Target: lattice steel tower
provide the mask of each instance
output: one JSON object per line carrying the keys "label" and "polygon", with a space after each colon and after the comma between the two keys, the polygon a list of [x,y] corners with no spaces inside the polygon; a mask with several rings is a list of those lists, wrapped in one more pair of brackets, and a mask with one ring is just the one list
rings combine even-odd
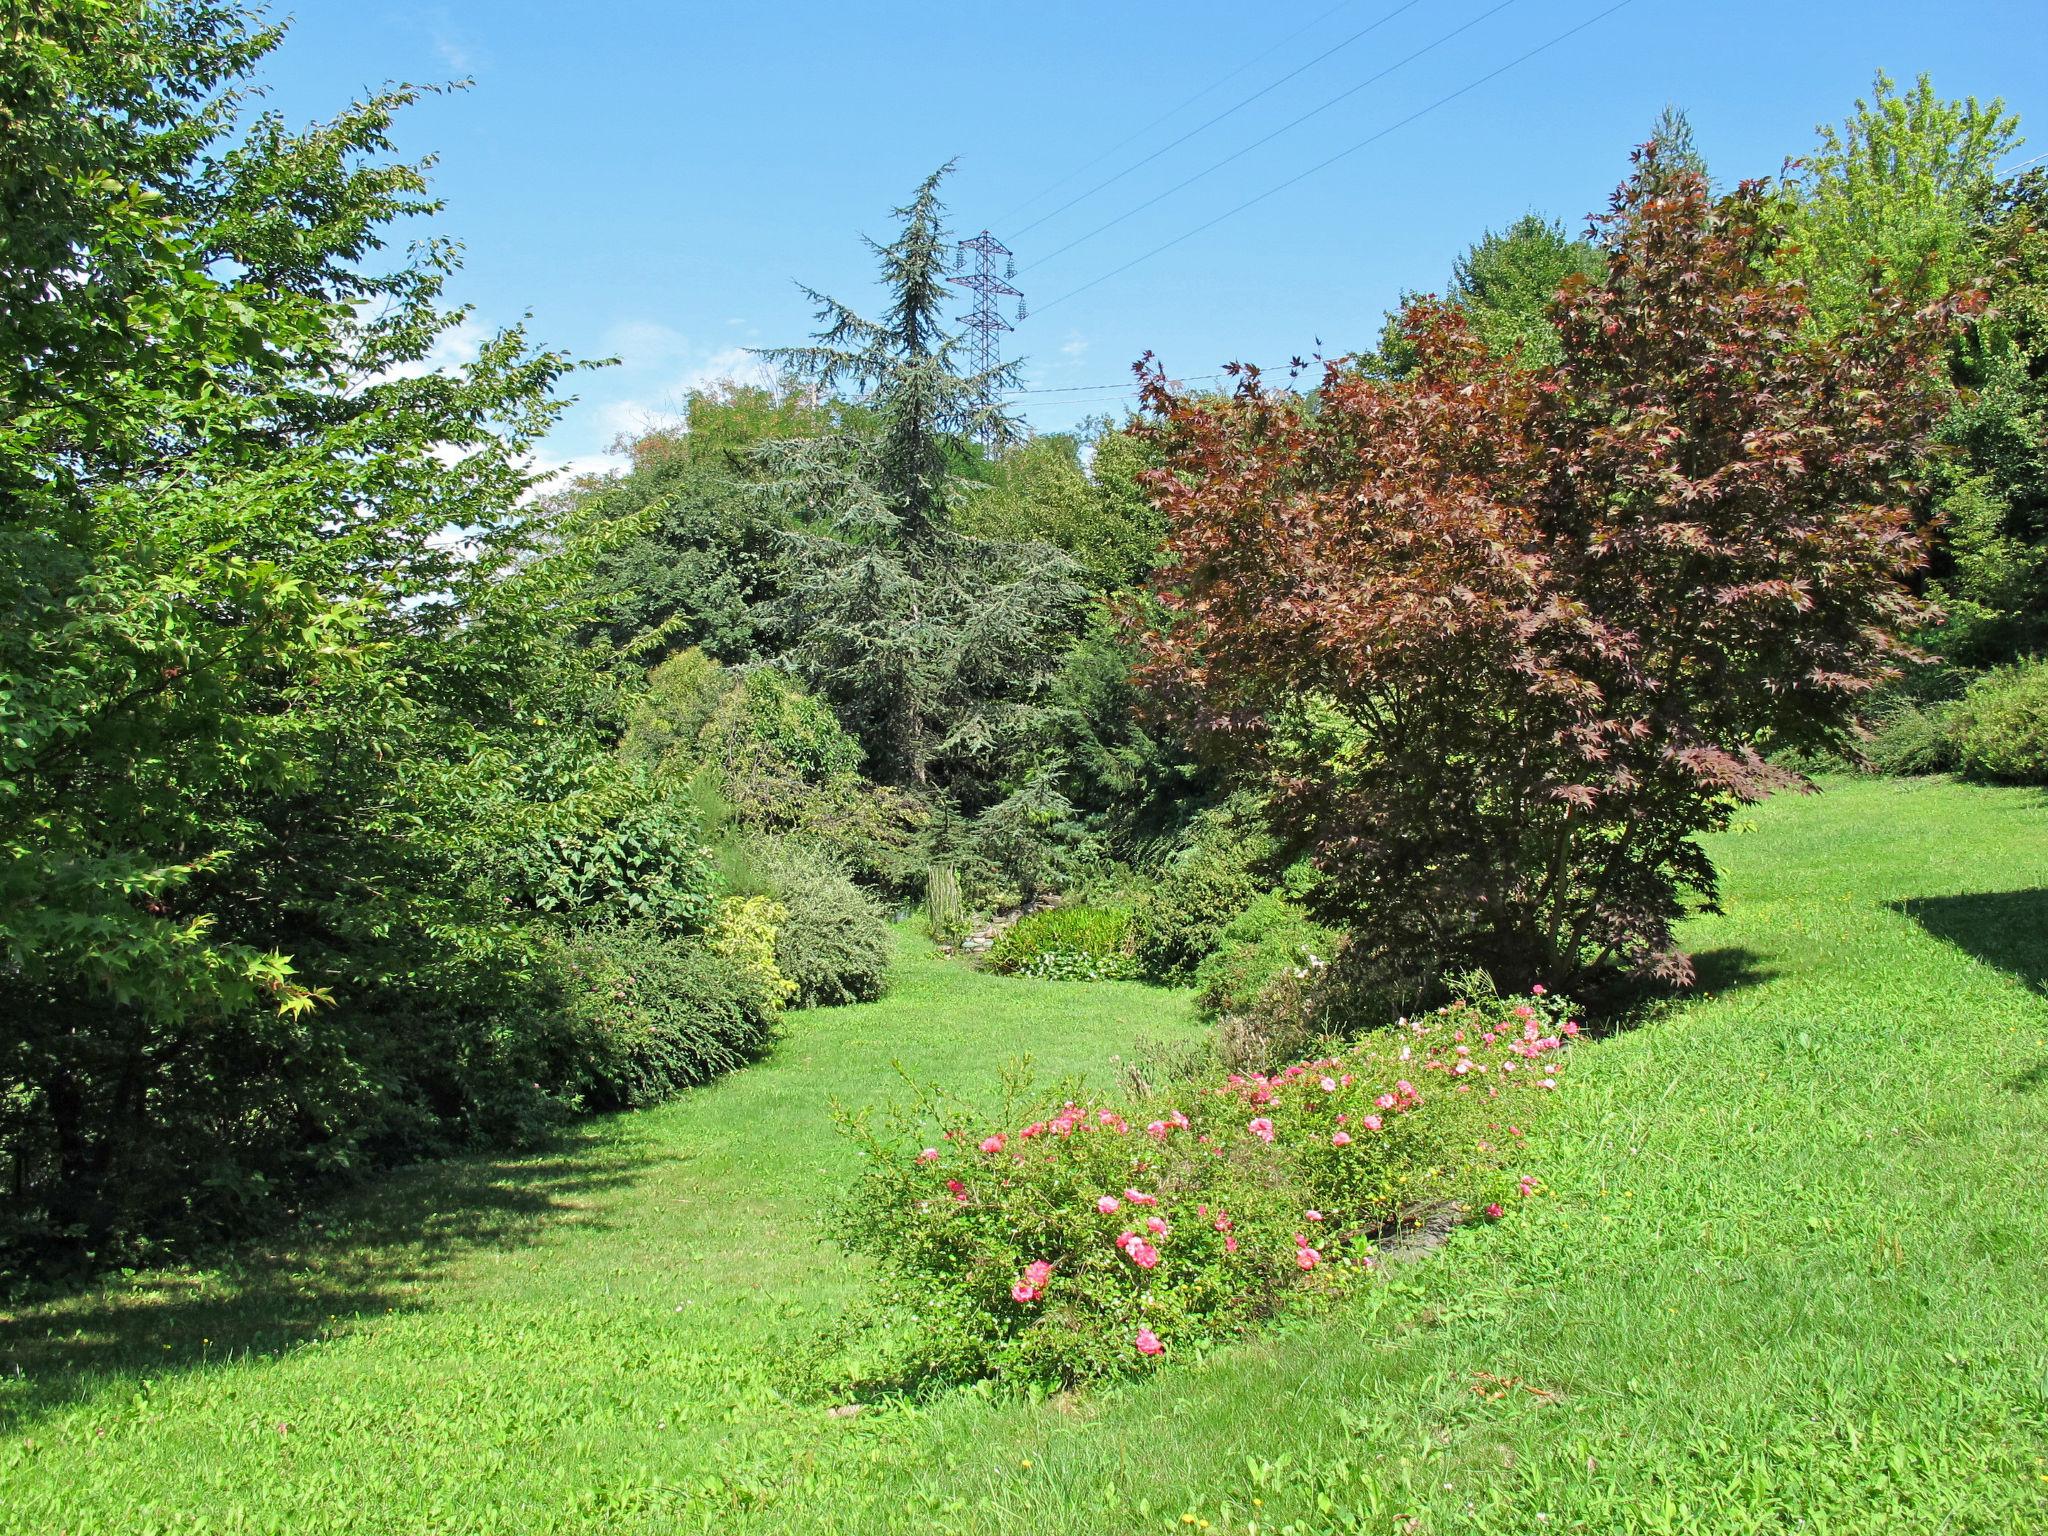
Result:
{"label": "lattice steel tower", "polygon": [[[974,269],[952,278],[953,285],[970,290],[977,296],[972,310],[957,318],[969,328],[974,371],[983,376],[1001,364],[1000,333],[1015,329],[996,308],[1000,297],[1018,298],[1017,318],[1025,318],[1022,292],[1007,281],[1017,275],[1013,254],[985,228],[977,237],[958,242],[956,269],[964,268],[970,252],[974,257]],[[983,443],[992,451],[997,445],[998,430],[992,425],[983,428]],[[993,385],[986,389],[983,405],[991,409],[998,403]],[[1004,269],[1000,276],[997,271],[998,257],[1003,259]]]}

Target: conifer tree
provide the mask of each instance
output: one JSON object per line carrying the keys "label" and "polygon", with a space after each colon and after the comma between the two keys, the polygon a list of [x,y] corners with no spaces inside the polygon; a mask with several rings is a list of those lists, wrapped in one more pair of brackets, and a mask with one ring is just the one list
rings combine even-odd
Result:
{"label": "conifer tree", "polygon": [[1041,696],[1075,630],[1082,594],[1073,560],[1049,545],[970,537],[955,528],[954,510],[975,485],[962,472],[975,462],[974,436],[1014,441],[1018,427],[995,402],[1014,381],[1016,364],[967,372],[960,335],[947,327],[949,239],[938,189],[951,164],[931,174],[896,215],[901,227],[888,245],[869,240],[889,302],[880,319],[869,319],[835,298],[810,289],[821,327],[811,344],[766,350],[766,358],[821,392],[839,391],[856,407],[828,434],[763,446],[768,491],[791,521],[784,586],[763,615],[789,666],[830,700],[866,748],[871,772],[899,786],[938,786],[979,799],[1001,763],[1034,734],[1042,714]]}

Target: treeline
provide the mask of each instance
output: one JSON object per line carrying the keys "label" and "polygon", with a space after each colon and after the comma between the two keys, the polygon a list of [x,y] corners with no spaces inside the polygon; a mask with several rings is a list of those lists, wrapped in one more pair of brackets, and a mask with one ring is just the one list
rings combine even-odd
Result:
{"label": "treeline", "polygon": [[[1783,328],[1742,339],[1745,400],[1779,347],[1811,359],[1770,376],[1866,385],[1899,335],[1871,328],[1871,292],[1896,312],[1957,313],[1932,443],[1896,466],[1914,520],[1896,553],[1921,641],[1958,670],[2010,666],[2038,645],[2044,592],[2040,173],[2001,178],[2016,130],[2003,111],[1885,87],[1785,185],[1713,196],[1678,117],[1663,123],[1618,212],[1585,241],[1536,216],[1474,244],[1432,323],[1415,306],[1313,389],[1183,396],[1155,377],[1145,414],[1038,437],[1000,407],[1015,378],[972,371],[947,323],[951,248],[936,174],[896,214],[876,317],[819,294],[816,338],[766,355],[778,382],[703,390],[675,425],[637,438],[628,472],[548,487],[527,468],[576,365],[511,328],[456,368],[430,364],[462,313],[444,301],[452,248],[385,249],[394,222],[436,212],[423,167],[394,159],[387,131],[414,92],[395,89],[304,131],[252,109],[248,92],[279,31],[185,0],[49,0],[0,37],[0,99],[21,149],[0,171],[7,237],[0,311],[0,596],[0,1154],[9,1183],[0,1248],[9,1269],[147,1255],[252,1225],[340,1177],[472,1144],[529,1142],[577,1111],[647,1104],[758,1053],[786,1008],[873,998],[886,985],[895,912],[954,942],[976,916],[1058,893],[1065,905],[1012,929],[997,962],[1022,972],[1196,980],[1241,1060],[1259,1059],[1370,1006],[1317,980],[1336,952],[1485,961],[1486,893],[1374,884],[1345,795],[1318,795],[1389,749],[1371,730],[1373,669],[1314,674],[1338,631],[1299,632],[1292,659],[1224,644],[1258,584],[1218,582],[1226,557],[1312,495],[1375,506],[1342,476],[1373,460],[1359,423],[1409,430],[1458,365],[1526,419],[1561,423],[1538,459],[1573,440],[1550,403],[1678,378],[1648,354],[1609,362],[1596,390],[1578,317],[1640,283],[1684,284],[1630,243],[1659,228],[1711,243],[1731,312],[1767,289]],[[1648,884],[1630,876],[1637,928],[1589,927],[1647,955],[1693,866],[1674,853],[1731,787],[1695,792]],[[1853,750],[1850,700],[1833,696],[1806,732],[1725,710],[1705,728],[1732,751]],[[1267,567],[1288,623],[1356,573],[1373,524],[1314,568]],[[1291,440],[1308,456],[1231,501],[1215,453],[1240,471]],[[1459,657],[1459,636],[1418,631],[1422,659]]]}

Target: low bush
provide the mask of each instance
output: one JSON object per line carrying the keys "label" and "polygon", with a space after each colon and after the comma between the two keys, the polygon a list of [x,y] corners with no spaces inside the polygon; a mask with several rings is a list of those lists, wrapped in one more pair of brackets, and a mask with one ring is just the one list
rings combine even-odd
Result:
{"label": "low bush", "polygon": [[989,965],[1002,973],[1051,979],[1098,980],[1131,978],[1137,974],[1131,947],[1131,912],[1126,908],[1068,905],[1028,913],[998,937],[989,950]]}
{"label": "low bush", "polygon": [[768,896],[783,908],[783,918],[775,933],[775,966],[795,987],[793,1006],[805,1007],[873,1000],[885,990],[893,950],[886,914],[878,898],[855,883],[844,863],[830,849],[793,837],[761,836],[746,840],[726,867],[736,893]]}
{"label": "low bush", "polygon": [[1969,686],[1950,718],[1958,770],[1966,777],[1995,783],[2048,784],[2048,659],[2038,659],[1987,672]]}
{"label": "low bush", "polygon": [[1215,949],[1224,927],[1272,886],[1263,873],[1278,847],[1260,822],[1255,805],[1240,798],[1207,813],[1196,822],[1185,844],[1166,858],[1155,882],[1139,896],[1134,909],[1134,951],[1143,974],[1165,983],[1191,980],[1201,961]]}
{"label": "low bush", "polygon": [[561,947],[560,960],[566,994],[564,1051],[569,1081],[587,1107],[603,1110],[644,1107],[740,1066],[760,1053],[774,1033],[778,1012],[756,963],[713,948],[718,930],[708,937],[678,937],[638,924],[610,926],[570,936]]}
{"label": "low bush", "polygon": [[1311,919],[1303,907],[1279,894],[1270,892],[1260,896],[1219,930],[1215,947],[1195,969],[1199,1006],[1208,1017],[1217,1018],[1249,1012],[1270,981],[1283,973],[1325,965],[1337,947],[1338,934]]}
{"label": "low bush", "polygon": [[1373,1267],[1375,1239],[1451,1207],[1493,1217],[1533,1185],[1515,1166],[1527,1128],[1544,1113],[1573,1024],[1559,1001],[1536,995],[1479,1007],[1461,1002],[1372,1035],[1341,1053],[1265,1075],[1212,1076],[1124,1105],[1039,1099],[1014,1079],[995,1119],[929,1093],[904,1111],[843,1122],[864,1153],[865,1171],[842,1218],[844,1240],[882,1267],[887,1303],[915,1321],[899,1331],[890,1374],[916,1380],[994,1377],[1058,1386],[1139,1369],[1158,1359],[1192,1354],[1241,1330],[1298,1292],[1326,1291]]}

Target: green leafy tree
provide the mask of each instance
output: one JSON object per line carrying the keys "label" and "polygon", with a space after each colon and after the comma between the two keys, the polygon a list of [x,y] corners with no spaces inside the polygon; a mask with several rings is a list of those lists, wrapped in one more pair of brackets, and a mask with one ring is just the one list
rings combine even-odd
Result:
{"label": "green leafy tree", "polygon": [[[1597,246],[1570,237],[1561,224],[1529,212],[1500,232],[1489,231],[1455,262],[1445,301],[1463,313],[1472,331],[1494,355],[1531,367],[1554,365],[1560,354],[1552,304],[1561,288],[1571,279],[1598,280],[1606,264]],[[1379,353],[1380,363],[1391,372],[1404,372],[1415,363],[1414,349],[1403,337],[1398,317],[1390,314]]]}
{"label": "green leafy tree", "polygon": [[1873,289],[1884,285],[1929,302],[1976,283],[1984,274],[1985,214],[1997,198],[1998,166],[2019,145],[2018,121],[1999,100],[1943,100],[1924,74],[1904,93],[1880,70],[1868,100],[1860,99],[1843,125],[1819,125],[1816,149],[1804,159],[1784,201],[1786,239],[1779,256],[1781,269],[1805,282],[1814,322],[1832,334],[1852,326],[1867,309]]}
{"label": "green leafy tree", "polygon": [[10,618],[0,635],[0,1142],[14,1165],[14,1221],[94,1248],[139,1213],[236,1202],[280,1170],[339,1167],[461,1121],[478,1130],[539,1079],[512,1022],[525,955],[488,875],[479,789],[523,777],[537,756],[577,757],[573,735],[545,722],[588,692],[558,646],[573,558],[559,556],[567,532],[524,500],[531,447],[556,417],[553,390],[569,365],[513,328],[489,337],[463,367],[432,368],[436,345],[462,317],[440,300],[454,251],[432,240],[389,266],[378,261],[386,228],[434,210],[422,167],[393,159],[387,131],[417,90],[394,87],[303,131],[250,108],[252,72],[281,36],[237,11],[189,0],[57,0],[12,11],[0,34],[0,221],[0,601]]}

